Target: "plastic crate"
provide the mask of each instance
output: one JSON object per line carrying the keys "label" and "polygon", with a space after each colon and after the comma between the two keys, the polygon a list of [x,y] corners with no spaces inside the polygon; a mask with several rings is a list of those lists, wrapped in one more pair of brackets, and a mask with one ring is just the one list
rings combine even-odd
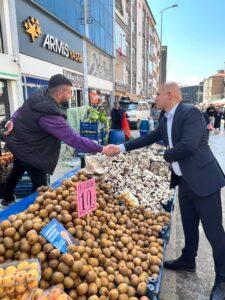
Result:
{"label": "plastic crate", "polygon": [[99,123],[97,122],[93,123],[89,122],[80,122],[80,132],[83,131],[98,131],[98,127]]}
{"label": "plastic crate", "polygon": [[81,133],[81,136],[84,137],[89,138],[89,139],[98,141],[99,139],[99,134],[97,133]]}
{"label": "plastic crate", "polygon": [[168,242],[164,241],[163,254],[164,252],[163,260],[162,264],[160,268],[160,272],[158,278],[156,279],[154,279],[150,277],[148,281],[147,288],[147,292],[146,294],[149,299],[154,300],[159,300],[159,296],[162,280],[164,267],[163,266],[165,258],[166,248],[167,243]]}

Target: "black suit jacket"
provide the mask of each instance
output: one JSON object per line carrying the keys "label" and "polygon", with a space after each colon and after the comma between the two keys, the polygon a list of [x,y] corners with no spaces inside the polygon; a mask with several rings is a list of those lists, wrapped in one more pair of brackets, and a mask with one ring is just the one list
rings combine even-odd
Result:
{"label": "black suit jacket", "polygon": [[[206,128],[202,113],[195,107],[181,102],[176,109],[172,126],[172,136],[173,148],[165,150],[164,158],[168,163],[178,162],[184,179],[192,190],[199,196],[202,197],[207,196],[221,189],[225,184],[225,177],[217,161],[208,145]],[[147,135],[125,143],[126,151],[148,146],[163,139],[166,146],[168,146],[167,125],[167,120],[164,115],[157,129]],[[171,187],[175,187],[179,183],[178,176],[176,176],[172,169]]]}

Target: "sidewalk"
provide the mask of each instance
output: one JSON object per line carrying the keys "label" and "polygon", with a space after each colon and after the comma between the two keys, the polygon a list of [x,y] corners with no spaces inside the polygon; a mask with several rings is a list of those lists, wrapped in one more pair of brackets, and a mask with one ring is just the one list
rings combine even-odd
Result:
{"label": "sidewalk", "polygon": [[[205,236],[201,224],[200,226],[200,241],[197,262],[197,272],[195,273],[175,272],[164,270],[163,280],[161,289],[160,300],[208,300],[214,281],[214,270],[211,247]],[[171,236],[167,251],[166,259],[173,259],[179,257],[181,253],[181,250],[184,244],[183,233],[181,222],[178,202],[177,201],[175,208],[173,219]],[[221,134],[210,136],[210,146],[214,154],[218,160],[224,172],[225,172],[225,133],[221,131]],[[222,204],[224,203],[225,197],[225,188],[222,191]],[[223,205],[223,210],[224,222],[225,220],[225,205]]]}

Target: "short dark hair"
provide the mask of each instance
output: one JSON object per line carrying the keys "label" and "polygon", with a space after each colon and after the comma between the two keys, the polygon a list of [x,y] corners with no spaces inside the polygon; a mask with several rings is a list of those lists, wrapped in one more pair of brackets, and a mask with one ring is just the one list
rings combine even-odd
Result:
{"label": "short dark hair", "polygon": [[73,86],[72,85],[72,83],[68,78],[61,74],[55,74],[57,75],[53,75],[50,79],[48,83],[48,88],[51,89],[58,86],[63,85]]}

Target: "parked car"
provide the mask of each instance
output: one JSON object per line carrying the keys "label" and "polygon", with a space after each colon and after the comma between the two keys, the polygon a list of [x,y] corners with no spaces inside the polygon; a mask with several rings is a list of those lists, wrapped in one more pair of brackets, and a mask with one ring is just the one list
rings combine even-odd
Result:
{"label": "parked car", "polygon": [[120,106],[127,112],[129,124],[131,128],[138,128],[139,124],[141,120],[149,120],[150,118],[150,113],[151,109],[148,100],[131,101],[127,100],[122,100],[124,101],[120,101]]}

